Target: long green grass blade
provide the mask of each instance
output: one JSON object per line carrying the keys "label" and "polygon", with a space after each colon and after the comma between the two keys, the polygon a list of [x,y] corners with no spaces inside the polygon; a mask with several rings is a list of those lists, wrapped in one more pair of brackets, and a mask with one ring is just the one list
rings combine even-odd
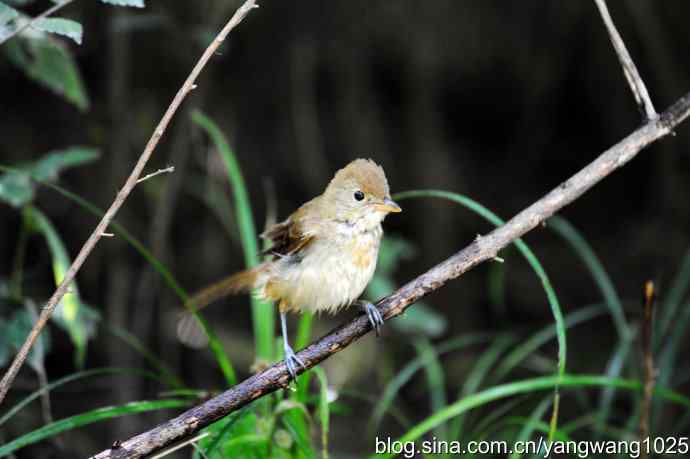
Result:
{"label": "long green grass blade", "polygon": [[[658,359],[657,370],[659,373],[656,383],[663,387],[670,386],[676,368],[675,364],[683,341],[688,335],[688,330],[690,327],[690,304],[685,304],[671,331],[666,343]],[[653,400],[653,412],[652,420],[659,420],[661,407],[659,400]]]}
{"label": "long green grass blade", "polygon": [[[511,345],[515,342],[516,338],[511,334],[505,334],[497,337],[488,349],[485,350],[479,358],[472,369],[468,374],[457,398],[459,400],[477,391],[485,377],[503,352]],[[451,422],[449,430],[449,439],[455,439],[460,438],[463,430],[464,416],[460,415]]]}
{"label": "long green grass blade", "polygon": [[[515,440],[519,442],[523,443],[530,439],[535,430],[552,402],[552,397],[547,397],[541,401],[533,411],[522,427]],[[520,459],[523,455],[513,452],[510,457],[510,459]],[[547,433],[549,429],[548,425],[544,424]],[[564,438],[559,438],[559,440],[564,440]]]}
{"label": "long green grass blade", "polygon": [[26,446],[55,436],[63,432],[71,430],[86,425],[121,416],[157,410],[176,408],[187,406],[189,402],[184,400],[170,399],[165,400],[147,401],[132,402],[119,406],[104,407],[56,421],[19,437],[1,446],[0,447],[0,457],[4,457],[17,450]]}
{"label": "long green grass blade", "polygon": [[[398,439],[399,442],[415,441],[439,425],[453,418],[474,408],[485,405],[493,401],[520,394],[532,393],[544,390],[551,390],[557,385],[562,388],[577,387],[591,387],[614,386],[622,389],[638,391],[642,389],[642,385],[639,381],[605,377],[597,375],[567,375],[559,375],[536,378],[495,386],[452,403],[443,410],[430,416],[415,426]],[[690,398],[676,392],[667,389],[657,388],[654,393],[665,400],[682,406],[690,409]],[[389,458],[395,456],[391,454],[370,455],[371,458]]]}
{"label": "long green grass blade", "polygon": [[105,367],[73,373],[50,383],[31,393],[16,404],[9,410],[5,414],[0,417],[0,427],[15,415],[33,401],[38,399],[41,395],[71,382],[92,377],[115,374],[139,375],[146,378],[157,380],[162,379],[157,375],[150,372],[138,369],[121,368],[113,367],[111,368]]}
{"label": "long green grass blade", "polygon": [[167,384],[176,389],[184,389],[185,385],[183,381],[178,377],[170,367],[143,343],[138,338],[123,328],[107,324],[106,328],[110,333],[124,342],[137,352],[154,368],[160,372],[161,376]]}
{"label": "long green grass blade", "polygon": [[[619,343],[616,350],[607,366],[607,377],[619,377],[622,371],[629,352],[633,337],[633,330],[627,322],[625,316],[620,298],[606,270],[592,248],[576,228],[562,217],[554,216],[548,220],[547,226],[564,239],[573,249],[583,262],[594,280],[602,295],[611,315],[618,337]],[[600,399],[600,426],[606,423],[616,391],[616,387],[604,387]]]}
{"label": "long green grass blade", "polygon": [[[380,400],[379,394],[374,394],[348,389],[342,389],[338,394],[339,397],[343,397],[352,398],[353,400],[360,401],[375,407]],[[407,429],[411,427],[411,422],[405,415],[400,408],[393,404],[388,406],[386,413],[390,415],[393,420],[403,428]],[[333,407],[338,406],[338,402],[331,402],[331,412],[334,413],[335,411]],[[349,408],[349,404],[344,406]]]}
{"label": "long green grass blade", "polygon": [[[499,382],[524,360],[538,349],[556,336],[556,326],[552,324],[532,335],[522,343],[514,348],[501,362],[498,366],[492,377],[492,381]],[[566,329],[588,321],[602,314],[605,310],[604,306],[594,305],[574,312],[565,317],[565,325]]]}
{"label": "long green grass blade", "polygon": [[[445,390],[445,377],[443,369],[437,355],[428,339],[424,338],[419,338],[413,343],[417,353],[424,363],[427,385],[427,390],[430,400],[430,407],[432,412],[438,411],[444,408],[447,404],[447,400]],[[435,431],[436,437],[442,440],[456,437],[448,437],[445,426],[440,426]]]}
{"label": "long green grass blade", "polygon": [[307,345],[311,337],[311,332],[313,320],[313,313],[312,313],[306,311],[301,314],[298,326],[297,337],[295,343],[298,349],[303,347]]}
{"label": "long green grass blade", "polygon": [[547,226],[564,239],[570,244],[574,251],[581,259],[592,276],[603,297],[612,317],[612,318],[620,340],[629,335],[630,328],[626,320],[620,298],[610,278],[603,265],[591,247],[585,239],[573,225],[565,219],[559,216],[553,216],[547,222]]}
{"label": "long green grass blade", "polygon": [[[384,389],[372,412],[369,427],[370,432],[374,432],[379,425],[385,414],[390,408],[398,393],[424,365],[424,359],[420,356],[407,363],[388,383]],[[491,340],[491,336],[487,334],[472,334],[453,338],[445,342],[438,345],[435,350],[436,354],[440,355],[466,347],[477,344],[485,343]]]}
{"label": "long green grass blade", "polygon": [[316,459],[316,455],[313,450],[311,445],[309,431],[306,425],[305,418],[302,412],[295,409],[291,409],[282,416],[283,423],[297,445],[298,453],[309,459]]}
{"label": "long green grass blade", "polygon": [[322,459],[328,459],[329,456],[328,451],[328,440],[330,424],[329,394],[327,378],[324,369],[315,366],[314,371],[319,381],[320,388],[319,393],[318,413],[321,426]]}
{"label": "long green grass blade", "polygon": [[[166,285],[176,294],[183,304],[189,299],[189,294],[184,290],[164,264],[159,261],[144,245],[121,225],[114,221],[108,226],[116,235],[124,240],[138,252],[154,269],[161,277]],[[228,384],[235,385],[236,379],[234,369],[217,336],[200,313],[194,312],[195,317],[199,322],[209,342],[209,346]],[[40,184],[56,191],[75,203],[88,212],[100,219],[104,213],[101,209],[77,195],[57,185],[31,177],[35,181]],[[0,165],[0,171],[14,171],[15,169]]]}
{"label": "long green grass blade", "polygon": [[[242,410],[231,414],[225,418],[216,422],[215,424],[222,423],[222,427],[218,432],[214,432],[216,429],[216,424],[212,425],[205,430],[208,431],[213,432],[211,436],[204,438],[200,444],[202,445],[204,454],[208,457],[212,457],[218,448],[222,445],[225,440],[225,438],[237,421],[241,420],[245,416],[249,413],[249,409],[246,408]],[[194,458],[197,459],[201,456],[198,451],[195,451]]]}
{"label": "long green grass blade", "polygon": [[[239,164],[224,135],[217,125],[208,117],[199,111],[193,111],[192,120],[205,130],[214,143],[226,166],[229,179],[234,194],[236,218],[242,244],[246,265],[250,268],[259,264],[259,255],[255,224],[253,219],[249,197]],[[256,352],[258,358],[270,361],[274,358],[273,347],[274,341],[275,311],[272,304],[252,296],[251,300]]]}
{"label": "long green grass blade", "polygon": [[[526,427],[531,422],[531,418],[526,418],[517,416],[506,419],[504,426],[513,426]],[[546,434],[548,434],[550,427],[545,421],[534,421],[532,432],[540,432]],[[560,429],[559,429],[555,435],[556,440],[563,442],[571,441],[571,438]],[[541,457],[545,454],[542,448]],[[552,401],[550,397],[548,401]],[[538,454],[536,457],[540,457]]]}
{"label": "long green grass blade", "polygon": [[[620,339],[607,365],[605,375],[610,378],[616,378],[621,375],[630,354],[636,334],[636,329],[633,327],[631,333]],[[606,423],[609,417],[618,387],[612,386],[605,386],[602,389],[599,401],[598,420],[597,438],[603,433],[603,427]]]}
{"label": "long green grass blade", "polygon": [[[558,376],[565,375],[567,349],[566,330],[561,307],[556,294],[545,271],[535,255],[531,250],[521,239],[516,239],[514,244],[530,265],[537,275],[541,282],[547,297],[556,324],[558,347]],[[467,197],[456,193],[438,190],[415,190],[396,194],[393,198],[399,200],[417,197],[429,197],[445,199],[459,204],[471,210],[484,218],[496,226],[504,224],[503,220],[482,205]],[[553,435],[557,427],[556,418],[558,411],[558,386],[555,387],[552,422],[553,428],[548,440],[553,440]]]}
{"label": "long green grass blade", "polygon": [[[53,319],[59,322],[67,331],[75,348],[75,366],[82,370],[86,356],[87,343],[90,333],[86,323],[83,319],[85,311],[76,281],[71,283],[69,292],[65,294],[54,314]],[[28,204],[24,209],[25,215],[29,220],[34,229],[40,232],[44,238],[51,254],[55,285],[59,285],[62,281],[71,264],[71,261],[66,248],[52,223],[42,211]]]}
{"label": "long green grass blade", "polygon": [[663,302],[660,306],[658,325],[656,334],[657,340],[654,340],[658,343],[658,338],[670,331],[670,327],[677,313],[678,308],[682,303],[688,291],[690,284],[690,250],[689,248],[684,257],[680,267]]}
{"label": "long green grass blade", "polygon": [[507,401],[500,405],[491,409],[476,424],[468,437],[479,441],[487,439],[492,433],[500,427],[500,421],[506,418],[510,412],[528,399],[528,394],[520,397],[516,397]]}
{"label": "long green grass blade", "polygon": [[233,240],[233,242],[239,242],[238,230],[235,223],[235,213],[233,208],[229,201],[228,196],[224,189],[215,181],[199,174],[192,174],[187,179],[185,189],[190,195],[196,198],[208,208],[215,216],[217,221],[224,230]]}
{"label": "long green grass blade", "polygon": [[[309,312],[305,311],[300,316],[298,324],[297,337],[295,341],[296,349],[300,349],[306,346],[310,339],[314,314]],[[292,396],[301,403],[305,404],[309,395],[309,389],[312,372],[308,371],[298,376],[297,383],[297,390]]]}

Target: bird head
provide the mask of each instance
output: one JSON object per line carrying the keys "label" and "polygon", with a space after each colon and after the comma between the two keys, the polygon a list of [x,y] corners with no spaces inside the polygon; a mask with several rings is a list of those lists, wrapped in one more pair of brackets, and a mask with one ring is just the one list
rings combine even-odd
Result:
{"label": "bird head", "polygon": [[387,214],[400,212],[401,208],[391,199],[388,183],[383,169],[370,159],[356,159],[337,172],[329,184],[323,196],[325,205],[336,220],[344,221],[365,229],[370,229],[380,224]]}

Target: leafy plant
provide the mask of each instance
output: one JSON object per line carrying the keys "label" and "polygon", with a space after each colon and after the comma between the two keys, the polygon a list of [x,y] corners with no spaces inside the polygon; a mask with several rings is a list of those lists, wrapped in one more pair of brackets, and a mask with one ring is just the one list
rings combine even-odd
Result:
{"label": "leafy plant", "polygon": [[[227,170],[230,183],[232,187],[235,202],[236,218],[246,262],[247,268],[255,267],[259,262],[258,244],[256,238],[256,231],[246,186],[240,170],[239,164],[226,139],[216,124],[209,118],[200,112],[196,110],[192,115],[192,119],[208,133],[222,158]],[[251,300],[257,358],[269,361],[274,357],[273,347],[274,343],[275,311],[273,305],[252,296]]]}
{"label": "leafy plant", "polygon": [[[22,210],[23,236],[17,250],[12,290],[7,293],[16,301],[23,301],[21,285],[24,253],[27,236],[36,233],[43,236],[51,254],[53,270],[56,285],[60,283],[71,262],[60,236],[48,217],[32,204],[35,194],[35,180],[55,180],[63,170],[88,163],[98,158],[98,150],[82,147],[74,147],[49,153],[40,159],[11,169],[5,169],[5,173],[0,176],[0,200]],[[71,292],[67,294],[52,317],[53,321],[68,332],[75,347],[75,364],[81,368],[84,363],[88,339],[94,335],[96,323],[99,317],[97,312],[83,303],[80,297],[76,282],[71,285]]]}
{"label": "leafy plant", "polygon": [[[0,43],[7,59],[30,79],[45,87],[75,106],[82,111],[88,110],[90,104],[88,95],[79,70],[71,50],[60,38],[67,38],[78,45],[82,45],[83,27],[78,21],[60,17],[45,17],[34,19],[7,4],[0,1]],[[106,4],[141,8],[145,6],[143,0],[100,0]],[[18,7],[25,6],[26,2],[12,1],[11,4]],[[18,31],[23,31],[5,44],[4,42]],[[59,9],[59,3],[55,9]]]}

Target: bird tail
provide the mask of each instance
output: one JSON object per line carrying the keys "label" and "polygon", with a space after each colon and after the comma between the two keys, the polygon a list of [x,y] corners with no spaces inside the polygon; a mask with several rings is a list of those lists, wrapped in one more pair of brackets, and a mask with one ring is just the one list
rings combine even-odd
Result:
{"label": "bird tail", "polygon": [[185,310],[177,323],[177,331],[178,339],[183,343],[194,348],[206,347],[208,341],[207,335],[200,323],[194,316],[196,312],[222,298],[229,296],[251,291],[256,286],[259,275],[264,271],[266,265],[260,265],[254,268],[236,273],[214,283],[191,296],[185,303]]}
{"label": "bird tail", "polygon": [[196,293],[185,302],[185,306],[189,312],[195,312],[209,305],[222,298],[229,296],[248,292],[255,287],[259,274],[263,271],[264,266],[260,265],[255,268],[239,272],[229,276],[216,282]]}

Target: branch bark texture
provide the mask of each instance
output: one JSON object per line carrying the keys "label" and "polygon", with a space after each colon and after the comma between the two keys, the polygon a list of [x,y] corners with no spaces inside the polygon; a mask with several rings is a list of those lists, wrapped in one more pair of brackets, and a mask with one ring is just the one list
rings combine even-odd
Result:
{"label": "branch bark texture", "polygon": [[48,302],[43,308],[37,321],[8,370],[0,382],[0,404],[3,401],[17,374],[27,357],[31,348],[62,298],[67,293],[69,286],[86,259],[102,236],[106,234],[107,227],[130,193],[135,187],[146,164],[177,110],[189,92],[195,88],[195,81],[209,60],[228,35],[246,16],[252,9],[257,7],[255,0],[247,0],[235,13],[212,42],[206,49],[177,93],[159,123],[123,187],[118,193],[114,201],[83,246],[58,287]]}
{"label": "branch bark texture", "polygon": [[[602,154],[594,161],[506,223],[485,236],[480,237],[462,250],[406,284],[394,293],[378,302],[377,306],[386,320],[402,314],[410,305],[483,262],[494,258],[500,250],[544,222],[555,213],[581,196],[593,186],[636,156],[641,150],[672,132],[673,128],[683,121],[690,112],[690,92],[659,116],[649,121]],[[284,362],[279,362],[213,398],[150,430],[118,444],[118,448],[101,451],[91,459],[139,458],[152,453],[192,435],[215,421],[261,397],[287,386],[289,375]],[[343,349],[372,329],[366,316],[362,315],[332,331],[297,354],[308,369]]]}

